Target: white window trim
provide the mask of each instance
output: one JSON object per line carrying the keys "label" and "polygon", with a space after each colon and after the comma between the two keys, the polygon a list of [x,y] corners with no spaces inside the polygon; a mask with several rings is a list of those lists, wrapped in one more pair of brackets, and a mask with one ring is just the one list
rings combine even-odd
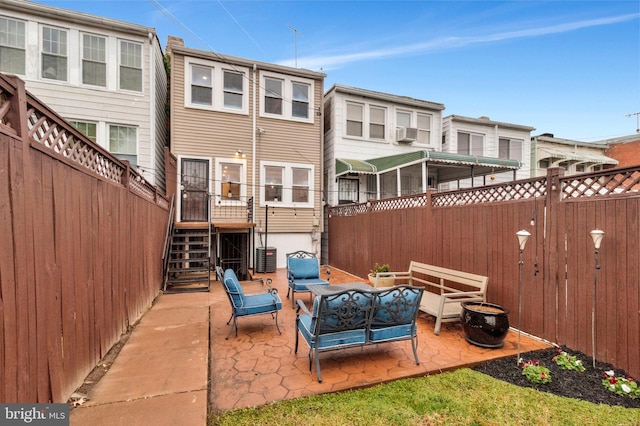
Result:
{"label": "white window trim", "polygon": [[[434,114],[429,113],[421,111],[417,111],[415,115],[416,115],[415,120],[416,125],[415,125],[419,133],[420,130],[429,132],[429,142],[421,142],[417,139],[413,144],[417,146],[433,146],[436,144],[432,144],[433,132],[434,118]],[[428,128],[422,128],[418,126],[418,116],[420,115],[429,116],[430,118],[431,128],[427,129]]]}
{"label": "white window trim", "polygon": [[[38,43],[39,47],[38,64],[38,71],[39,79],[48,83],[69,85],[70,81],[70,74],[72,66],[69,52],[71,40],[70,37],[70,29],[47,24],[39,24],[38,35],[39,39]],[[43,65],[43,54],[53,55],[50,53],[44,52],[44,45],[43,41],[44,33],[44,28],[48,28],[58,30],[66,33],[66,51],[64,56],[67,62],[67,74],[65,80],[61,80],[45,78],[42,67]],[[28,24],[27,22],[26,34],[27,42],[26,40],[27,46],[29,43]],[[27,48],[26,56],[27,65],[26,63],[27,69],[29,66],[29,53]]]}
{"label": "white window trim", "polygon": [[[313,123],[315,116],[315,84],[314,80],[274,73],[266,71],[261,71],[260,80],[260,117],[266,117],[294,121],[309,123]],[[269,78],[283,81],[282,106],[282,114],[273,114],[265,112],[265,86],[266,88],[265,78]],[[292,115],[293,93],[292,87],[293,83],[303,84],[309,86],[309,113],[307,118],[295,117]]]}
{"label": "white window trim", "polygon": [[[217,205],[227,206],[238,205],[239,203],[243,203],[247,196],[247,181],[246,183],[247,165],[245,159],[217,157],[215,159],[215,187],[214,198]],[[228,200],[222,193],[222,164],[224,163],[240,164],[242,167],[241,171],[240,192],[240,196],[241,200]]]}
{"label": "white window trim", "polygon": [[[89,32],[79,32],[79,56],[78,60],[80,69],[79,70],[79,83],[81,86],[93,89],[104,90],[108,88],[109,84],[109,63],[108,63],[110,56],[109,48],[110,48],[109,39],[110,38],[102,34],[93,33]],[[106,77],[104,86],[88,84],[83,82],[84,62],[84,35],[102,38],[105,40],[105,58],[103,63],[105,64],[105,77]],[[118,69],[119,71],[119,64]]]}
{"label": "white window trim", "polygon": [[[24,26],[24,38],[25,38],[23,46],[19,47],[20,46],[14,46],[10,44],[5,44],[1,47],[19,50],[23,50],[25,57],[25,61],[24,66],[25,72],[22,74],[17,73],[17,75],[24,76],[27,74],[28,62],[27,54],[28,34],[29,33],[28,26],[28,22],[18,18],[9,16],[4,16],[3,14],[2,18],[9,21],[13,21],[17,23],[22,23]],[[40,32],[40,45],[42,42],[42,36]],[[39,53],[42,54],[42,52]]]}
{"label": "white window trim", "polygon": [[[144,93],[145,89],[145,44],[138,41],[128,39],[118,38],[117,41],[117,62],[116,60],[117,68],[117,82],[116,86],[118,91],[122,91],[128,93]],[[121,62],[121,52],[122,46],[121,42],[125,42],[133,44],[141,45],[141,63],[140,67],[141,75],[141,91],[134,90],[122,89],[120,87],[120,81],[121,77],[120,72],[121,68],[123,65]],[[107,51],[107,63],[109,57]]]}
{"label": "white window trim", "polygon": [[[249,69],[245,67],[233,66],[212,61],[195,58],[185,58],[184,65],[184,104],[185,108],[189,108],[213,111],[227,112],[231,113],[247,115],[249,108],[249,93],[247,79],[249,73]],[[212,105],[194,104],[191,100],[191,65],[196,65],[211,68],[213,72],[212,93]],[[243,88],[242,105],[241,109],[224,107],[224,82],[223,71],[243,74]]]}
{"label": "white window trim", "polygon": [[[349,99],[345,99],[343,109],[344,113],[343,130],[343,138],[348,139],[359,140],[374,143],[389,143],[389,129],[394,125],[389,122],[389,107],[375,103],[361,102]],[[363,127],[362,131],[364,135],[360,136],[351,135],[347,134],[348,111],[348,105],[356,105],[362,107],[363,111],[362,123]],[[385,122],[384,120],[385,133],[383,138],[373,138],[370,133],[371,117],[371,107],[376,108],[383,109],[385,114]]]}
{"label": "white window trim", "polygon": [[481,156],[485,156],[485,153],[487,149],[487,134],[476,131],[473,131],[465,129],[454,129],[456,137],[456,148],[455,152],[459,154],[459,141],[458,134],[463,133],[468,134],[470,138],[469,141],[469,154],[462,154],[465,155],[477,155],[472,153],[473,149],[471,142],[471,136],[482,136],[482,151],[483,151]]}
{"label": "white window trim", "polygon": [[[265,200],[265,176],[264,167],[269,166],[280,167],[284,168],[283,191],[282,190],[283,199],[276,203],[269,201],[270,204],[276,204],[282,207],[309,208],[314,208],[314,204],[315,194],[314,190],[315,176],[315,166],[310,164],[282,162],[264,161],[260,161],[260,205],[264,207],[266,205]],[[300,168],[310,170],[309,181],[309,202],[305,203],[296,203],[292,202],[293,183],[292,168]]]}
{"label": "white window trim", "polygon": [[136,147],[135,152],[136,160],[136,164],[139,168],[140,156],[140,126],[133,124],[129,124],[110,122],[106,122],[106,146],[107,150],[115,156],[119,154],[120,155],[130,155],[132,154],[120,153],[114,153],[111,149],[110,128],[113,126],[133,128],[136,129],[136,142],[135,140]]}

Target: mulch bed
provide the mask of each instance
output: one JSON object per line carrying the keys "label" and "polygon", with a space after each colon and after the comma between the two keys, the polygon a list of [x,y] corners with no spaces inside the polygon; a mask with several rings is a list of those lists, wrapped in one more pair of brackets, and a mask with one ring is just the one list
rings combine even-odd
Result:
{"label": "mulch bed", "polygon": [[551,382],[542,384],[532,383],[522,374],[522,368],[517,362],[517,356],[512,356],[483,363],[473,369],[477,371],[518,386],[533,388],[539,391],[551,393],[560,396],[584,400],[592,403],[626,407],[627,408],[640,408],[640,398],[633,399],[629,397],[616,394],[608,390],[601,384],[605,371],[611,370],[615,372],[616,377],[628,377],[627,373],[608,364],[596,361],[594,371],[592,359],[580,352],[562,347],[561,349],[581,360],[585,368],[584,372],[561,369],[552,359],[558,354],[558,349],[554,348],[520,354],[520,358],[526,363],[530,360],[537,361],[542,365],[550,370]]}

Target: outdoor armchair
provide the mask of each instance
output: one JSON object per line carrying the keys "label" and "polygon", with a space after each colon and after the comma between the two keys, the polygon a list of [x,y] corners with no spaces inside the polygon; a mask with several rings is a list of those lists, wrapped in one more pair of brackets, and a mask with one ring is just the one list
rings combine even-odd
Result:
{"label": "outdoor armchair", "polygon": [[288,253],[286,257],[287,277],[288,283],[287,298],[291,292],[292,308],[295,308],[295,292],[309,292],[308,285],[329,285],[330,273],[329,269],[326,270],[327,280],[320,278],[320,263],[315,254],[304,251],[297,251],[292,253]]}

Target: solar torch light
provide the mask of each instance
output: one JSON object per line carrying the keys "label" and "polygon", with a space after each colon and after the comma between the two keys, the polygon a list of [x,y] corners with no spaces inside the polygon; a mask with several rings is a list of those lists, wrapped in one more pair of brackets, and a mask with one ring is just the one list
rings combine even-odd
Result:
{"label": "solar torch light", "polygon": [[524,263],[523,258],[523,252],[527,241],[531,234],[525,230],[521,230],[516,233],[518,239],[519,247],[519,273],[518,296],[518,353],[516,361],[518,366],[520,362],[520,348],[521,326],[522,295],[522,272]]}
{"label": "solar torch light", "polygon": [[602,241],[604,235],[604,231],[597,229],[593,229],[590,233],[594,246],[594,255],[595,259],[594,266],[594,273],[592,295],[592,325],[591,329],[592,339],[592,355],[593,367],[595,370],[595,361],[596,357],[595,346],[595,319],[596,297],[597,272],[600,268],[599,259],[599,251]]}

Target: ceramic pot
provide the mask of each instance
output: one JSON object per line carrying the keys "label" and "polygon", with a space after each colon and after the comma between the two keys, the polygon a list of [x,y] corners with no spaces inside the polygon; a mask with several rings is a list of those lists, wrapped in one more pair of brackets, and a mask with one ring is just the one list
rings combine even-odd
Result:
{"label": "ceramic pot", "polygon": [[499,305],[481,302],[462,302],[461,321],[465,335],[465,339],[470,343],[477,346],[488,348],[499,348],[503,346],[504,340],[509,329],[508,310]]}
{"label": "ceramic pot", "polygon": [[378,277],[377,279],[375,274],[368,274],[368,278],[372,286],[377,287],[383,288],[386,287],[392,287],[395,285],[395,281],[394,277]]}

